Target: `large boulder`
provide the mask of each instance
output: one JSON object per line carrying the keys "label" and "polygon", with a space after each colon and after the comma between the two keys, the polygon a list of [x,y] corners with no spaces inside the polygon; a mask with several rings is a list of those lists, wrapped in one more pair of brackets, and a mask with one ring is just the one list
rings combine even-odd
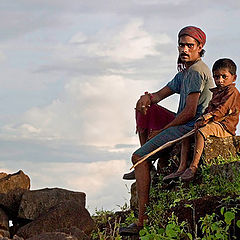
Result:
{"label": "large boulder", "polygon": [[71,235],[60,232],[45,232],[47,233],[42,233],[40,234],[27,239],[28,240],[77,240],[79,239],[74,236],[71,236]]}
{"label": "large boulder", "polygon": [[65,240],[65,239],[68,240],[72,239],[73,240],[90,240],[90,239],[84,232],[79,229],[75,227],[70,227],[72,228],[68,228],[60,229],[55,232],[45,232],[27,239],[28,240]]}
{"label": "large boulder", "polygon": [[4,173],[1,174],[0,183],[0,193],[7,193],[11,191],[19,188],[29,190],[30,188],[30,179],[27,175],[23,174],[25,173],[21,170],[17,172],[17,173],[5,175]]}
{"label": "large boulder", "polygon": [[210,162],[211,160],[216,158],[220,156],[224,158],[235,157],[235,156],[240,154],[240,136],[234,136],[232,137],[222,138],[214,137],[210,137],[206,140],[204,150],[204,159],[206,162]]}
{"label": "large boulder", "polygon": [[25,192],[22,197],[21,202],[19,209],[18,216],[20,218],[26,219],[33,220],[37,219],[39,216],[45,213],[52,207],[59,204],[60,203],[65,201],[70,200],[74,202],[84,208],[85,204],[86,194],[82,192],[76,192],[58,188],[51,188],[53,189],[45,188],[47,189],[36,190]]}
{"label": "large boulder", "polygon": [[0,193],[0,207],[2,207],[5,211],[9,217],[9,219],[13,220],[13,219],[17,218],[19,208],[22,196],[24,192],[28,191],[28,190],[20,188],[12,190],[6,193]]}
{"label": "large boulder", "polygon": [[72,236],[74,236],[79,240],[90,240],[89,236],[84,233],[83,231],[76,227],[72,227],[70,228],[66,228],[58,229],[58,232],[62,232],[68,234]]}
{"label": "large boulder", "polygon": [[82,230],[85,234],[89,234],[93,230],[95,226],[94,222],[90,216],[89,212],[85,208],[75,201],[65,201],[50,209],[46,214],[42,214],[40,217],[33,221],[22,227],[17,231],[17,235],[26,239],[40,234],[44,232],[55,232],[59,229],[64,228],[70,228],[74,226]]}
{"label": "large boulder", "polygon": [[0,237],[10,237],[9,228],[9,221],[8,217],[4,211],[4,209],[3,211],[0,207]]}

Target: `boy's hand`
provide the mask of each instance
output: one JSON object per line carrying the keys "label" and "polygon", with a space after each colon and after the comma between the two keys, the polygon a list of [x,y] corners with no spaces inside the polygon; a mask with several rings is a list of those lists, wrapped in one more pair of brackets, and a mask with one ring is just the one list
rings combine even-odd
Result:
{"label": "boy's hand", "polygon": [[201,120],[200,120],[196,122],[194,126],[195,130],[197,130],[205,125],[206,125],[207,121]]}
{"label": "boy's hand", "polygon": [[136,110],[144,114],[145,116],[147,111],[147,110],[151,103],[151,100],[149,95],[147,94],[144,95],[143,94],[137,102],[136,106]]}

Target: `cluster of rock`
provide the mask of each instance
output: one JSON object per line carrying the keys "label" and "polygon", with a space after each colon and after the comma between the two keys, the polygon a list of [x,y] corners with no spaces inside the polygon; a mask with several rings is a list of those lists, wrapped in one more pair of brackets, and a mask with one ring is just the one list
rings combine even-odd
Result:
{"label": "cluster of rock", "polygon": [[30,178],[21,171],[13,174],[0,173],[0,240],[6,240],[10,239],[21,240],[47,240],[66,240],[88,240],[91,232],[95,227],[94,221],[85,207],[86,194],[82,192],[75,192],[63,189],[57,188],[34,190],[30,190]]}

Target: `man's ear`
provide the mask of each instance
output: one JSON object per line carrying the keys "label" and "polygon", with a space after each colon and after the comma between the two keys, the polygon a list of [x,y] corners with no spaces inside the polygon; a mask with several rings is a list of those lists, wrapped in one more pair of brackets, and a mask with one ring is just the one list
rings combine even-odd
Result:
{"label": "man's ear", "polygon": [[198,46],[198,52],[200,53],[202,51],[203,47],[204,46],[200,43]]}

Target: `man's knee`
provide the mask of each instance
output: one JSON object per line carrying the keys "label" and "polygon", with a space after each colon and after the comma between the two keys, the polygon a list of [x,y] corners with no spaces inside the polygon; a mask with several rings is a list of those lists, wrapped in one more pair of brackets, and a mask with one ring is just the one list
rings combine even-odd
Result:
{"label": "man's knee", "polygon": [[139,155],[133,154],[132,157],[132,163],[135,164],[138,162],[141,157]]}

